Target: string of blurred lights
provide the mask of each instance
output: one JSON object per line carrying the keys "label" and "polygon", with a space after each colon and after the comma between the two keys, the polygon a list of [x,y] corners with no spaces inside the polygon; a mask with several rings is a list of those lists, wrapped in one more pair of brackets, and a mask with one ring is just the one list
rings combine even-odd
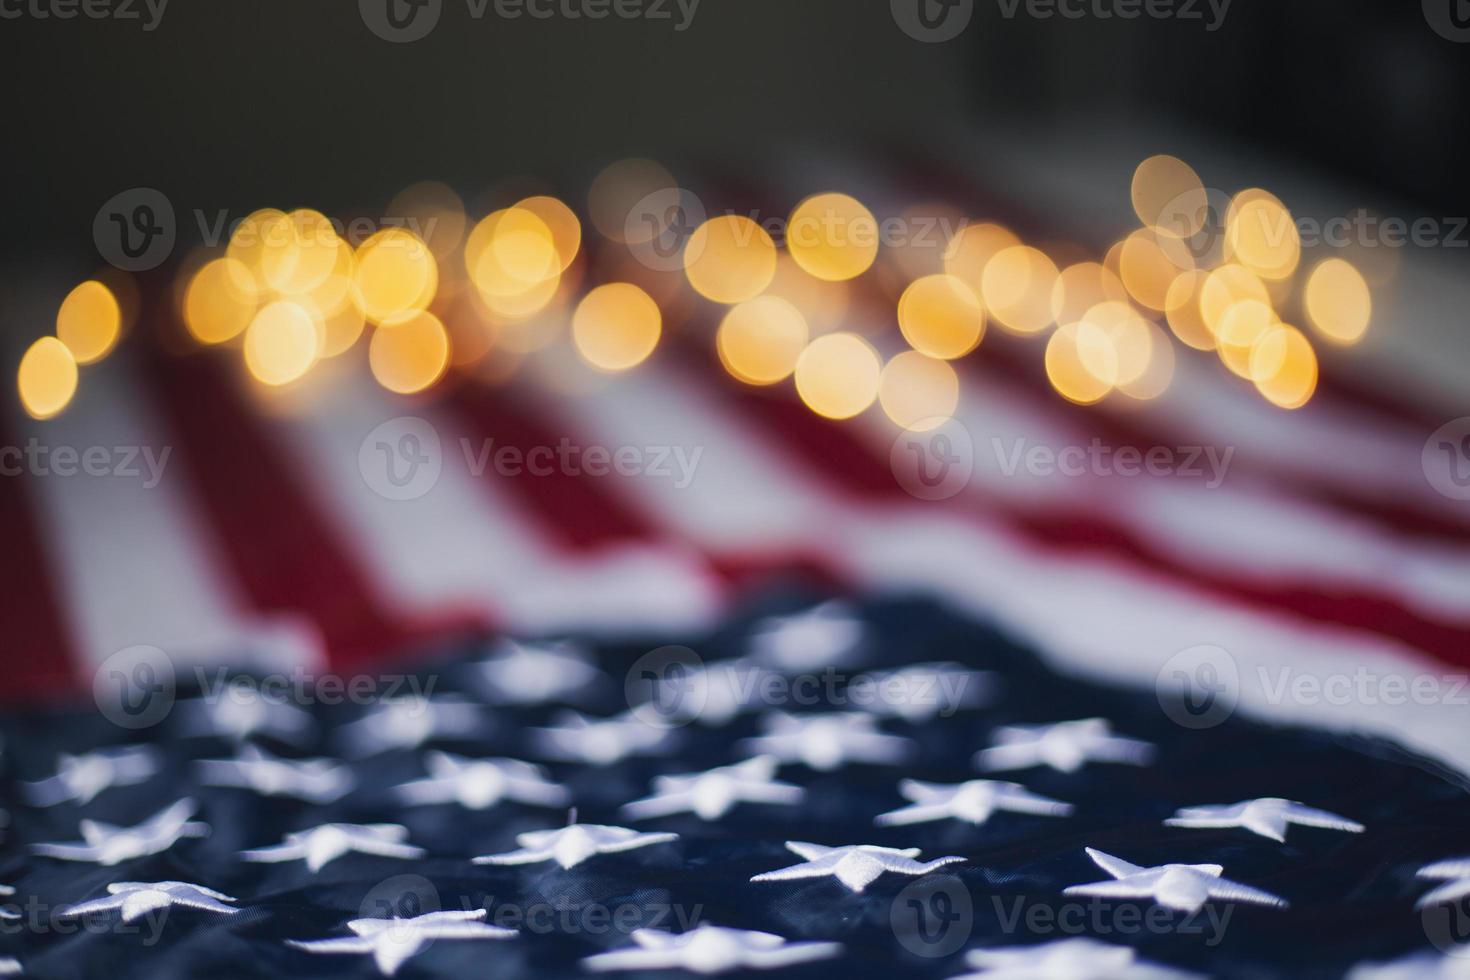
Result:
{"label": "string of blurred lights", "polygon": [[[935,427],[957,410],[962,379],[951,364],[976,352],[991,327],[1036,341],[1049,383],[1062,398],[1087,406],[1111,398],[1146,401],[1163,395],[1173,379],[1177,345],[1217,355],[1222,365],[1283,410],[1305,406],[1316,390],[1319,360],[1303,322],[1318,342],[1346,346],[1362,340],[1372,316],[1370,283],[1350,259],[1335,254],[1303,268],[1303,247],[1294,218],[1280,199],[1258,187],[1240,191],[1220,210],[1192,167],[1164,154],[1143,161],[1134,173],[1130,196],[1139,223],[1100,257],[1059,266],[1051,255],[998,224],[946,214],[957,229],[926,257],[917,244],[881,245],[878,218],[853,196],[832,191],[804,199],[786,220],[782,245],[754,219],[731,213],[700,220],[678,255],[659,254],[656,243],[686,211],[636,215],[639,201],[692,199],[652,160],[623,160],[605,169],[591,185],[586,212],[594,232],[614,253],[597,267],[607,281],[589,285],[583,224],[571,207],[549,195],[527,197],[472,224],[458,195],[440,183],[414,184],[389,205],[396,220],[352,246],[325,215],[311,209],[254,211],[235,227],[222,254],[202,254],[182,264],[177,288],[182,323],[198,346],[238,348],[246,373],[263,390],[289,390],[366,339],[368,369],[385,390],[404,395],[430,390],[452,370],[501,381],[537,352],[567,345],[592,372],[611,374],[634,370],[691,311],[694,296],[726,307],[712,340],[724,371],[746,385],[790,384],[809,409],[833,420],[855,417],[875,405],[899,427]],[[104,359],[124,334],[126,316],[114,287],[96,278],[77,285],[59,305],[54,335],[35,340],[20,361],[17,382],[22,406],[37,420],[60,414],[75,396],[82,367]],[[873,297],[890,309],[873,330]]]}

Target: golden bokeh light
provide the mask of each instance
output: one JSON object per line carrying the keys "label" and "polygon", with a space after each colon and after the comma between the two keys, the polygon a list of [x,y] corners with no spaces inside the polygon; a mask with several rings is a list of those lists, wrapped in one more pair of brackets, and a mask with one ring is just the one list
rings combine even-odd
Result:
{"label": "golden bokeh light", "polygon": [[944,202],[930,201],[904,209],[899,226],[907,231],[904,235],[883,243],[891,261],[906,282],[945,271],[945,258],[956,237],[962,232],[967,223],[962,213]]}
{"label": "golden bokeh light", "polygon": [[1088,261],[1071,264],[1060,273],[1053,287],[1051,304],[1053,320],[1060,324],[1072,323],[1081,319],[1089,309],[1103,302],[1125,302],[1128,298],[1127,290],[1117,275],[1100,263]]}
{"label": "golden bokeh light", "polygon": [[309,209],[300,209],[280,216],[262,226],[263,241],[256,255],[260,277],[269,288],[283,294],[296,294],[310,292],[332,273],[338,263],[340,239],[330,221],[319,212]]}
{"label": "golden bokeh light", "polygon": [[1227,264],[1210,271],[1199,289],[1199,309],[1201,318],[1213,335],[1218,336],[1223,318],[1230,307],[1239,302],[1250,300],[1270,305],[1270,294],[1259,277],[1245,267],[1235,264]]}
{"label": "golden bokeh light", "polygon": [[663,229],[629,219],[642,201],[655,194],[676,191],[677,185],[674,178],[663,166],[651,160],[634,158],[615,162],[601,171],[591,184],[588,197],[588,214],[594,226],[602,236],[612,241],[628,244],[641,244],[653,240]]}
{"label": "golden bokeh light", "polygon": [[1372,297],[1366,280],[1350,262],[1339,258],[1329,258],[1319,263],[1311,272],[1304,291],[1303,304],[1311,325],[1327,339],[1340,344],[1351,345],[1360,340],[1368,328],[1372,313]]}
{"label": "golden bokeh light", "polygon": [[896,355],[882,369],[879,386],[879,400],[884,413],[897,425],[909,431],[926,431],[938,427],[953,416],[959,402],[959,378],[953,367],[946,361],[930,357],[916,351],[908,351]]}
{"label": "golden bokeh light", "polygon": [[764,295],[735,306],[723,318],[716,335],[717,352],[726,370],[736,378],[753,385],[769,385],[783,380],[792,374],[809,338],[808,326],[800,311],[791,303],[777,296]]}
{"label": "golden bokeh light", "polygon": [[986,265],[997,253],[1022,244],[1012,232],[1002,226],[991,223],[969,224],[950,240],[944,256],[944,271],[963,280],[978,294],[982,292],[982,281]]}
{"label": "golden bokeh light", "polygon": [[1222,360],[1231,371],[1241,377],[1250,378],[1252,351],[1258,341],[1278,326],[1279,322],[1274,311],[1268,304],[1256,300],[1246,299],[1231,305],[1220,320],[1217,332],[1218,352]]}
{"label": "golden bokeh light", "polygon": [[226,249],[226,256],[235,260],[241,265],[228,267],[232,271],[240,267],[248,270],[252,278],[250,282],[241,284],[241,288],[250,289],[265,285],[263,260],[278,223],[285,217],[285,213],[276,208],[263,208],[249,214],[233,230]]}
{"label": "golden bokeh light", "polygon": [[244,337],[244,356],[247,369],[255,379],[269,386],[281,386],[300,379],[309,371],[319,356],[325,330],[316,312],[303,304],[288,300],[278,300],[263,307],[250,322]]}
{"label": "golden bokeh light", "polygon": [[815,278],[833,282],[850,280],[867,271],[876,259],[880,243],[878,222],[872,213],[856,199],[841,193],[825,193],[812,196],[801,202],[790,216],[786,234],[786,247],[798,264]]}
{"label": "golden bokeh light", "polygon": [[354,299],[369,321],[379,324],[389,324],[410,318],[427,308],[438,288],[437,264],[432,252],[418,236],[404,228],[386,228],[372,235],[358,249],[353,291]]}
{"label": "golden bokeh light", "polygon": [[322,336],[319,357],[324,359],[339,356],[352,348],[361,336],[366,326],[365,316],[355,304],[349,302],[342,305],[333,313],[321,313]]}
{"label": "golden bokeh light", "polygon": [[74,396],[78,385],[78,367],[70,349],[59,339],[50,336],[39,338],[29,347],[20,361],[17,377],[17,385],[22,406],[33,419],[44,419],[54,417],[66,408]]}
{"label": "golden bokeh light", "polygon": [[1215,332],[1204,318],[1201,307],[1201,291],[1210,274],[1201,270],[1195,270],[1178,275],[1166,292],[1165,305],[1168,325],[1178,339],[1189,347],[1204,351],[1214,350],[1216,346]]}
{"label": "golden bokeh light", "polygon": [[580,250],[582,239],[582,230],[580,222],[575,214],[565,203],[554,197],[541,195],[526,198],[517,203],[513,208],[534,214],[548,229],[554,249],[559,259],[557,272],[564,272],[575,260]]}
{"label": "golden bokeh light", "polygon": [[1101,382],[1111,387],[1121,387],[1138,381],[1146,372],[1152,356],[1152,335],[1147,321],[1128,303],[1112,301],[1099,304],[1090,309],[1078,323],[1075,344],[1078,355],[1085,369]]}
{"label": "golden bokeh light", "polygon": [[1179,274],[1193,269],[1193,262],[1187,247],[1182,240],[1147,229],[1140,229],[1132,233],[1124,240],[1118,257],[1120,277],[1128,292],[1143,306],[1156,311],[1166,311],[1168,291]]}
{"label": "golden bokeh light", "polygon": [[563,265],[554,234],[549,226],[534,212],[519,208],[509,208],[493,213],[477,224],[465,245],[464,260],[471,280],[485,299],[500,298],[510,300],[534,292],[543,296],[540,305],[550,298],[545,286],[550,281],[553,295]]}
{"label": "golden bokeh light", "polygon": [[610,283],[590,291],[578,305],[573,316],[572,327],[573,341],[579,354],[587,363],[602,371],[615,372],[629,369],[644,361],[654,350],[661,336],[662,316],[656,302],[640,288],[628,283]]}
{"label": "golden bokeh light", "polygon": [[119,338],[122,320],[121,307],[111,291],[100,281],[88,280],[75,287],[64,299],[59,308],[56,320],[56,335],[71,352],[78,364],[92,363],[107,355]]}
{"label": "golden bokeh light", "polygon": [[812,332],[821,333],[837,329],[842,326],[847,316],[851,298],[849,285],[841,282],[831,282],[815,278],[802,269],[788,253],[780,253],[775,274],[766,291],[766,295],[776,296],[786,300],[800,311]]}
{"label": "golden bokeh light", "polygon": [[1145,401],[1160,397],[1168,388],[1172,381],[1176,364],[1176,355],[1173,347],[1164,331],[1154,323],[1148,322],[1146,326],[1149,337],[1149,355],[1146,367],[1137,377],[1118,386],[1124,394],[1136,400]]}
{"label": "golden bokeh light", "polygon": [[686,275],[692,287],[703,296],[718,303],[735,304],[757,296],[766,289],[774,278],[777,262],[777,253],[770,235],[751,219],[737,215],[725,215],[708,220],[692,234],[685,251]]}
{"label": "golden bokeh light", "polygon": [[221,344],[238,337],[249,325],[258,310],[259,296],[252,273],[238,260],[226,257],[208,262],[194,274],[185,292],[183,304],[183,318],[187,329],[194,338],[205,344]]}
{"label": "golden bokeh light", "polygon": [[813,340],[799,356],[795,372],[796,388],[803,402],[814,412],[830,419],[844,419],[856,416],[872,405],[878,395],[882,366],[877,352],[867,341],[852,333],[838,332],[820,336]]}
{"label": "golden bokeh light", "polygon": [[1286,409],[1297,409],[1307,404],[1315,391],[1318,379],[1318,360],[1310,343],[1302,332],[1293,327],[1281,325],[1270,330],[1258,340],[1250,355],[1247,374],[1264,397],[1273,404]]}
{"label": "golden bokeh light", "polygon": [[1280,200],[1268,192],[1260,189],[1250,189],[1235,195],[1227,211],[1225,244],[1227,258],[1249,269],[1263,279],[1282,280],[1290,277],[1295,271],[1300,259],[1301,246],[1299,233],[1292,215]]}
{"label": "golden bokeh light", "polygon": [[982,339],[986,325],[984,309],[974,292],[960,277],[944,274],[937,274],[914,281],[904,292],[898,304],[898,318],[902,334],[914,349],[935,358],[951,359],[963,356],[975,348]]}
{"label": "golden bokeh light", "polygon": [[1197,174],[1190,166],[1177,158],[1169,155],[1156,155],[1143,160],[1136,169],[1132,183],[1131,194],[1134,211],[1144,226],[1178,239],[1189,239],[1204,226],[1208,216],[1208,200],[1205,188]]}
{"label": "golden bokeh light", "polygon": [[[1098,403],[1112,390],[1112,386],[1098,377],[1084,362],[1079,343],[1082,323],[1063,324],[1049,336],[1045,354],[1045,366],[1048,378],[1054,389],[1067,400],[1085,405]],[[1103,345],[1089,352],[1089,360],[1098,364],[1098,358],[1112,347],[1095,327],[1087,329],[1091,339],[1088,346]],[[1117,373],[1115,369],[1102,373]]]}
{"label": "golden bokeh light", "polygon": [[406,319],[376,328],[369,343],[369,363],[373,376],[385,389],[401,394],[410,394],[430,388],[444,373],[450,360],[450,344],[448,332],[441,321],[431,313],[421,312]]}
{"label": "golden bokeh light", "polygon": [[1059,274],[1053,261],[1039,250],[1028,246],[1013,246],[996,253],[985,265],[981,283],[981,297],[986,308],[997,323],[1017,333],[1034,333],[1044,329],[1052,323],[1052,293]]}

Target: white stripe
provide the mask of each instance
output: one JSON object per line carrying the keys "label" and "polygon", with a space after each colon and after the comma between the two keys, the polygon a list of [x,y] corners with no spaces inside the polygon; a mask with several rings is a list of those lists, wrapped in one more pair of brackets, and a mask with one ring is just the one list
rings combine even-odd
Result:
{"label": "white stripe", "polygon": [[[479,452],[450,416],[430,406],[416,406],[395,400],[359,371],[350,370],[331,380],[300,416],[278,424],[276,431],[313,490],[345,525],[368,570],[387,593],[413,609],[428,610],[448,604],[475,609],[521,633],[544,633],[572,629],[631,630],[662,626],[686,628],[714,617],[721,599],[698,561],[662,548],[628,546],[589,556],[562,556],[489,469],[477,475],[469,463]],[[359,450],[365,438],[380,424],[406,415],[424,418],[440,437],[442,468],[437,482],[422,497],[392,500],[370,488],[359,469]]]}
{"label": "white stripe", "polygon": [[[35,478],[41,491],[34,495],[46,546],[59,571],[61,599],[85,662],[95,664],[125,647],[142,644],[160,647],[179,665],[192,661],[254,663],[269,665],[316,663],[321,649],[309,624],[290,616],[256,614],[228,576],[189,494],[189,484],[146,400],[136,389],[136,376],[124,351],[86,370],[73,405],[55,419],[27,424],[22,434],[52,451],[67,446],[81,453],[106,451],[113,466],[137,468],[137,475],[46,475]],[[161,479],[153,486],[145,456],[127,461],[135,449],[145,449],[160,461]]]}
{"label": "white stripe", "polygon": [[1382,735],[1470,773],[1470,747],[1456,736],[1465,715],[1450,681],[1440,684],[1438,703],[1401,705],[1390,692],[1373,703],[1339,703],[1327,694],[1316,702],[1276,694],[1281,669],[1292,678],[1347,678],[1360,669],[1377,678],[1430,679],[1454,677],[1405,646],[1354,630],[1275,616],[1205,597],[1128,565],[1039,550],[979,518],[958,518],[921,503],[865,508],[846,504],[804,476],[782,454],[692,384],[657,367],[645,367],[636,384],[611,385],[574,405],[585,425],[613,443],[656,431],[667,440],[706,446],[701,479],[683,493],[656,481],[639,481],[653,509],[709,545],[739,545],[741,521],[759,526],[761,519],[733,521],[725,510],[736,503],[748,513],[769,514],[775,539],[823,553],[874,587],[903,590],[921,587],[952,600],[1031,643],[1059,671],[1148,688],[1174,653],[1201,644],[1218,644],[1231,653],[1240,672],[1240,711],[1256,719]]}

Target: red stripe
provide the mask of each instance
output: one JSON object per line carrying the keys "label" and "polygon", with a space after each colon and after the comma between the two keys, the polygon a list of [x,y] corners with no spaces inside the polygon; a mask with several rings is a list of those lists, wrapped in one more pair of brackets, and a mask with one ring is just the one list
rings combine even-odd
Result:
{"label": "red stripe", "polygon": [[[1,697],[10,703],[73,693],[85,678],[81,677],[76,650],[55,590],[56,575],[47,558],[29,492],[44,493],[36,478],[25,475],[0,476],[0,539],[6,543],[6,561],[0,563],[0,623],[5,624],[6,678]],[[9,446],[19,445],[1,431],[0,441]]]}
{"label": "red stripe", "polygon": [[[936,506],[956,507],[987,520],[1000,520],[1038,545],[1063,552],[1093,551],[1127,560],[1175,582],[1274,613],[1289,612],[1309,620],[1352,627],[1395,639],[1451,664],[1470,667],[1470,624],[1451,624],[1426,619],[1390,599],[1345,587],[1330,594],[1299,585],[1282,586],[1239,578],[1204,567],[1181,563],[1103,515],[1065,507],[1025,508],[991,496],[976,492]],[[715,367],[707,352],[685,348],[686,361],[734,401],[740,414],[765,429],[774,441],[788,445],[793,465],[805,465],[841,493],[854,499],[915,504],[904,492],[876,447],[859,437],[849,425],[822,420],[785,392],[752,389],[731,379]]]}
{"label": "red stripe", "polygon": [[241,390],[240,376],[214,351],[181,358],[150,347],[146,370],[177,447],[175,465],[186,474],[226,564],[255,609],[263,613],[298,614],[317,626],[333,669],[346,672],[389,657],[403,649],[483,628],[486,624],[468,616],[415,617],[404,614],[376,589],[341,530],[296,476],[290,459],[267,433]]}

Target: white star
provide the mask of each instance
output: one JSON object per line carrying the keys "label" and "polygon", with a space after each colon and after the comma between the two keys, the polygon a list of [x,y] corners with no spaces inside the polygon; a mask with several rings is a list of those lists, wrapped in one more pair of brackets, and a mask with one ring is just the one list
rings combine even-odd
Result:
{"label": "white star", "polygon": [[1114,980],[1123,976],[1133,980],[1192,980],[1200,975],[1153,965],[1139,960],[1136,950],[1083,937],[1075,937],[1024,947],[977,949],[967,954],[966,963],[978,971],[951,980]]}
{"label": "white star", "polygon": [[363,758],[392,750],[415,748],[434,738],[466,738],[480,734],[484,723],[484,715],[481,707],[465,699],[451,696],[432,697],[412,696],[385,699],[364,716],[339,728],[335,734],[347,756]]}
{"label": "white star", "polygon": [[844,665],[851,662],[868,628],[850,604],[839,600],[833,600],[796,614],[766,618],[754,624],[749,642],[752,653],[759,662],[778,669],[800,672]]}
{"label": "white star", "polygon": [[123,923],[132,922],[154,911],[175,905],[227,914],[235,914],[240,910],[222,903],[236,901],[234,897],[197,885],[175,881],[156,882],[116,882],[106,886],[110,897],[90,900],[69,907],[58,914],[63,917],[78,917],[114,909],[120,910]]}
{"label": "white star", "polygon": [[66,860],[87,861],[109,866],[138,857],[154,854],[168,849],[183,837],[197,837],[206,835],[210,829],[207,824],[188,820],[195,813],[195,802],[190,799],[182,799],[132,827],[123,827],[92,820],[81,820],[78,827],[84,841],[73,843],[45,843],[33,845],[33,851],[40,855]]}
{"label": "white star", "polygon": [[1363,825],[1326,811],[1312,808],[1280,798],[1261,798],[1227,805],[1206,805],[1180,808],[1173,817],[1164,821],[1167,826],[1186,828],[1222,828],[1241,827],[1259,835],[1283,843],[1289,824],[1360,833],[1365,829]]}
{"label": "white star", "polygon": [[707,821],[719,819],[738,803],[797,804],[806,793],[801,787],[774,780],[778,760],[768,756],[759,756],[739,764],[715,768],[702,773],[656,776],[652,795],[625,805],[621,810],[626,817],[637,820],[690,812]]}
{"label": "white star", "polygon": [[1141,867],[1088,847],[1086,851],[1095,863],[1115,879],[1068,887],[1063,893],[1121,899],[1151,898],[1164,907],[1184,912],[1195,912],[1211,899],[1256,904],[1286,908],[1288,903],[1278,896],[1221,877],[1224,867],[1213,864],[1169,864],[1152,867]]}
{"label": "white star", "polygon": [[682,969],[701,974],[715,974],[742,968],[771,969],[833,957],[843,950],[842,944],[830,942],[791,942],[774,934],[702,924],[692,931],[677,935],[659,930],[639,929],[631,935],[636,946],[595,955],[582,960],[583,967],[592,971]]}
{"label": "white star", "polygon": [[1470,858],[1461,858],[1435,862],[1420,869],[1416,875],[1420,878],[1445,882],[1423,895],[1415,906],[1419,911],[1437,904],[1454,903],[1470,895]]}
{"label": "white star", "polygon": [[503,800],[548,807],[564,807],[570,800],[570,793],[565,787],[548,781],[542,768],[525,762],[509,759],[471,759],[440,752],[429,752],[425,760],[430,776],[393,787],[396,793],[407,805],[425,805],[455,803],[470,809],[484,810]]}
{"label": "white star", "polygon": [[941,867],[966,860],[962,857],[948,856],[925,862],[915,861],[920,853],[920,848],[897,849],[872,845],[855,845],[832,847],[803,842],[787,841],[787,848],[804,859],[804,863],[756,875],[751,882],[780,881],[829,876],[835,877],[851,891],[860,892],[885,872],[917,876],[927,874]]}
{"label": "white star", "polygon": [[549,758],[600,765],[611,765],[633,755],[657,755],[673,744],[673,734],[670,729],[649,724],[631,712],[604,719],[593,719],[572,710],[559,713],[553,726],[530,729],[537,751]]}
{"label": "white star", "polygon": [[972,707],[983,703],[993,690],[993,675],[986,672],[971,670],[955,663],[929,663],[911,665],[895,670],[868,674],[870,695],[860,705],[852,686],[848,690],[848,696],[854,699],[854,706],[877,715],[898,718],[916,724],[927,722],[939,716],[951,714],[963,707]]}
{"label": "white star", "polygon": [[223,689],[202,699],[188,702],[184,735],[222,737],[243,741],[255,735],[266,735],[291,744],[303,744],[314,730],[314,721],[308,712],[279,698],[268,696],[249,683],[232,682]]}
{"label": "white star", "polygon": [[392,976],[407,961],[436,940],[510,939],[517,935],[516,930],[489,925],[482,921],[488,913],[485,909],[464,911],[439,911],[408,918],[350,920],[346,925],[355,935],[321,940],[287,940],[287,945],[315,954],[371,954],[381,974]]}
{"label": "white star", "polygon": [[59,754],[56,775],[38,781],[21,783],[27,799],[33,806],[48,807],[64,802],[88,803],[104,790],[113,787],[144,783],[158,772],[158,753],[151,748],[140,746],[101,750],[80,755]]}
{"label": "white star", "polygon": [[896,764],[908,759],[915,744],[911,739],[879,732],[872,716],[854,712],[810,715],[792,715],[782,712],[772,712],[762,718],[765,735],[741,740],[740,747],[749,753],[769,753],[782,762],[799,762],[819,771],[831,771],[842,768],[848,761],[879,764]]}
{"label": "white star", "polygon": [[408,833],[405,827],[395,824],[368,824],[326,823],[310,829],[286,834],[282,843],[241,852],[242,859],[253,862],[274,863],[304,859],[309,870],[314,873],[330,862],[350,852],[403,859],[422,857],[426,852],[421,848],[404,843]]}
{"label": "white star", "polygon": [[200,781],[205,785],[249,789],[266,796],[285,796],[322,804],[338,800],[354,787],[355,779],[348,766],[325,759],[289,760],[270,755],[252,744],[242,748],[235,759],[201,760],[196,763]]}
{"label": "white star", "polygon": [[506,639],[499,642],[492,656],[474,665],[482,679],[487,699],[495,704],[535,704],[568,699],[582,692],[602,675],[583,651],[569,642],[533,644]]}
{"label": "white star", "polygon": [[1434,952],[1415,953],[1387,963],[1367,963],[1356,965],[1347,975],[1346,980],[1470,980],[1470,945],[1460,945],[1451,949],[1445,956]]}
{"label": "white star", "polygon": [[565,828],[528,832],[517,835],[516,841],[520,849],[510,852],[473,858],[473,864],[514,865],[537,863],[553,860],[565,869],[570,869],[598,854],[623,852],[677,839],[677,833],[641,833],[631,829],[602,825],[574,824]]}
{"label": "white star", "polygon": [[759,702],[758,694],[767,680],[778,675],[744,659],[717,662],[657,681],[656,695],[659,703],[675,705],[674,716],[713,727],[726,725],[737,716],[753,709]]}
{"label": "white star", "polygon": [[1069,815],[1075,810],[1072,805],[1033,793],[1017,783],[986,780],[973,780],[955,785],[936,784],[907,779],[900,783],[899,790],[903,796],[912,801],[911,805],[882,814],[875,818],[875,824],[882,826],[907,825],[953,818],[977,825],[985,824],[997,810],[1061,817]]}
{"label": "white star", "polygon": [[996,744],[975,754],[975,762],[981,769],[992,771],[1022,769],[1043,764],[1065,773],[1078,772],[1089,760],[1142,766],[1152,762],[1156,748],[1148,742],[1112,735],[1110,723],[1100,717],[1047,725],[1017,725],[1000,727],[996,732]]}

